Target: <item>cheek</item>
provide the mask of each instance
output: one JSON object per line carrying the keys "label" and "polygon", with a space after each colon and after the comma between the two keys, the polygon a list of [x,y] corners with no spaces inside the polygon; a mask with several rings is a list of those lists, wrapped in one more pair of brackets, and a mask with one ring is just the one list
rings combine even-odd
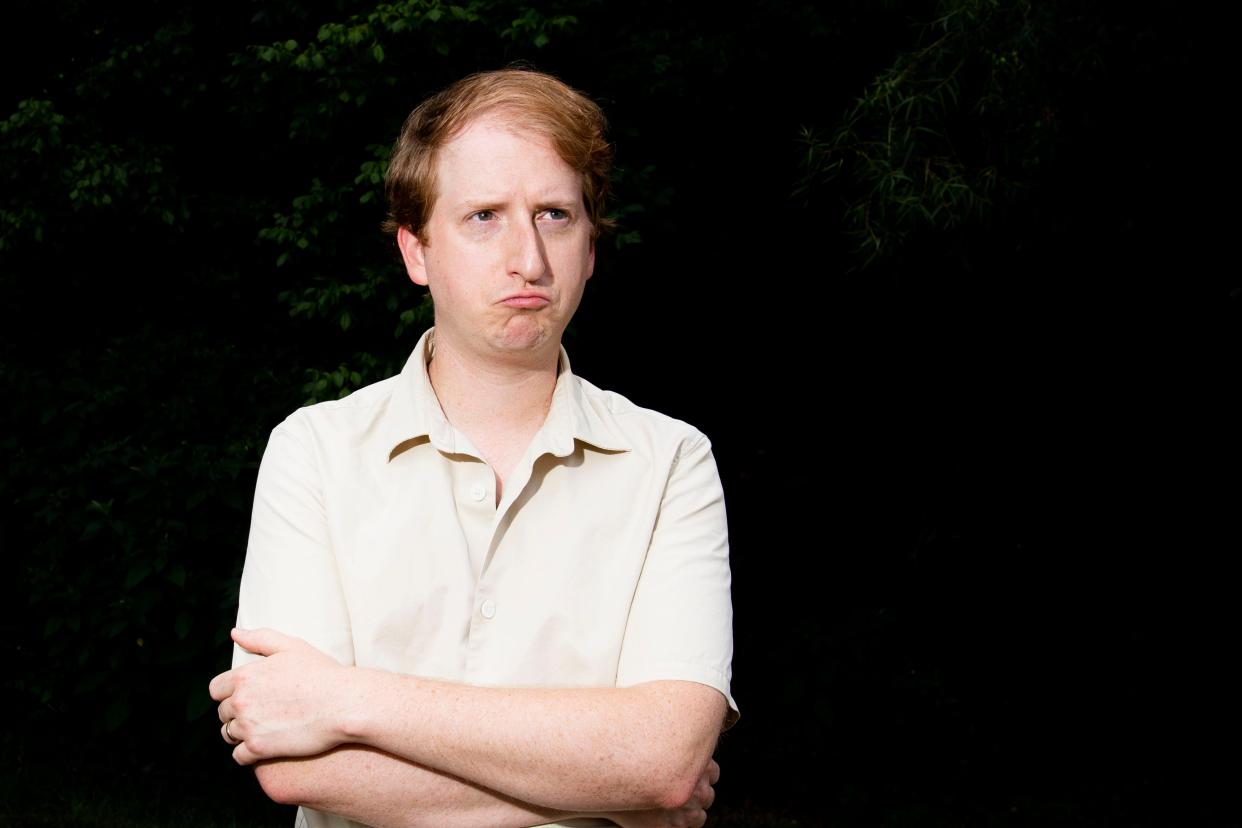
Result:
{"label": "cheek", "polygon": [[[462,267],[461,257],[445,246],[440,249],[431,251],[427,259],[428,273],[431,284],[440,294],[450,294],[459,292],[461,279]],[[438,292],[433,289],[433,293]]]}
{"label": "cheek", "polygon": [[548,251],[558,271],[567,274],[573,272],[579,273],[584,279],[589,277],[593,269],[594,263],[594,249],[590,242],[576,239],[558,245]]}

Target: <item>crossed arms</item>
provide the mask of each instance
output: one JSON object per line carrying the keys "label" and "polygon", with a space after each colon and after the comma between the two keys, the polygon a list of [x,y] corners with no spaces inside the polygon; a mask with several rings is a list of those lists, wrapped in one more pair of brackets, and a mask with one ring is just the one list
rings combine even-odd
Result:
{"label": "crossed arms", "polygon": [[578,816],[606,817],[622,825],[701,825],[719,772],[711,758],[727,703],[717,690],[694,682],[658,681],[629,688],[537,689],[482,688],[344,666],[306,643],[271,630],[234,631],[235,642],[266,659],[217,675],[209,688],[232,738],[241,740],[233,754],[240,764],[254,764],[265,791],[278,801],[305,805],[375,825],[532,825]]}

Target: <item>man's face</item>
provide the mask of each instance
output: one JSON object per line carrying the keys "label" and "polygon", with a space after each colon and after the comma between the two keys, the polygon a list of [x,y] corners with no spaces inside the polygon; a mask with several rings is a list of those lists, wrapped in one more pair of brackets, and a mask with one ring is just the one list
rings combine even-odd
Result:
{"label": "man's face", "polygon": [[581,177],[557,155],[545,138],[510,126],[501,115],[483,115],[440,149],[436,170],[436,201],[423,233],[427,245],[403,228],[397,238],[411,280],[429,287],[434,301],[437,340],[444,336],[453,346],[493,360],[528,362],[558,350],[562,334],[578,305],[594,265],[592,230],[583,201]]}

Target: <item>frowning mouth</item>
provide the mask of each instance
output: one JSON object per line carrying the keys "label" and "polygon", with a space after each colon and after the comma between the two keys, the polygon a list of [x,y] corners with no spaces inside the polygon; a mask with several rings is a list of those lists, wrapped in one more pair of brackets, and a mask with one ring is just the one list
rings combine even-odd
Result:
{"label": "frowning mouth", "polygon": [[518,293],[502,299],[500,303],[510,307],[521,308],[540,308],[550,304],[550,300],[546,297],[540,294],[534,293]]}

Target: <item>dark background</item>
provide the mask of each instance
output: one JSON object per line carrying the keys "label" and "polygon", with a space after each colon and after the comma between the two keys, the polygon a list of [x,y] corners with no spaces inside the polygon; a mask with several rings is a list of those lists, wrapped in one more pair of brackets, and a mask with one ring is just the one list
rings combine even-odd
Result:
{"label": "dark background", "polygon": [[741,825],[1238,825],[1228,793],[1237,783],[1236,585],[1226,561],[1237,553],[1238,276],[1225,255],[1234,152],[1224,148],[1208,25],[1164,4],[948,2],[564,3],[160,2],[118,5],[16,2],[4,13],[0,153],[0,263],[6,320],[0,369],[6,399],[0,540],[10,571],[3,603],[4,824],[288,824],[221,746],[206,682],[226,665],[255,473],[269,430],[298,405],[338,396],[396,372],[431,316],[380,233],[382,164],[404,116],[421,98],[468,72],[524,60],[590,93],[608,112],[617,156],[615,236],[602,240],[596,274],[565,343],[581,376],[697,426],[711,438],[726,488],[735,581],[734,691],[744,717],[721,741],[717,822]]}

